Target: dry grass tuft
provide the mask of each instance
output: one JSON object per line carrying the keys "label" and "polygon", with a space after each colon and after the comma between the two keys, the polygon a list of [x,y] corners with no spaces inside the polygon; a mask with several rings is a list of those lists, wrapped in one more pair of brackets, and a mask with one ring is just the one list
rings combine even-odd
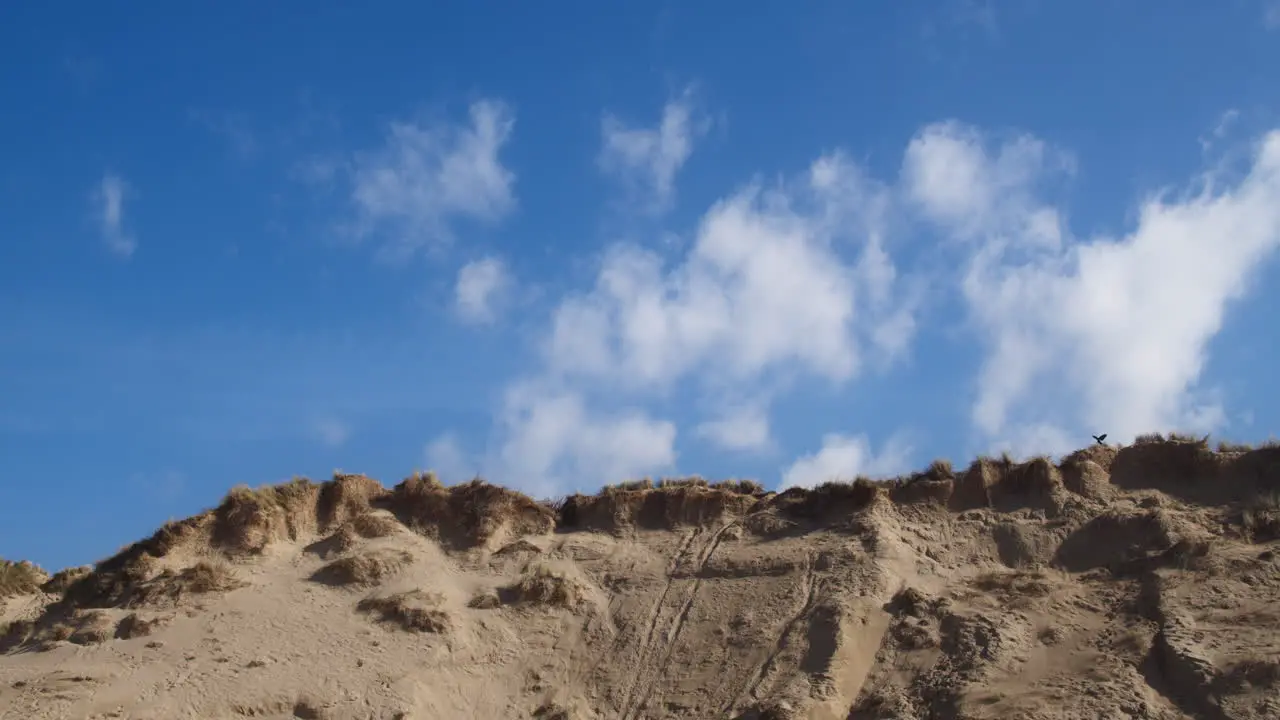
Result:
{"label": "dry grass tuft", "polygon": [[412,553],[405,551],[379,551],[348,556],[329,563],[318,570],[310,577],[314,581],[335,586],[346,586],[350,585],[365,586],[376,585],[400,572],[414,560]]}
{"label": "dry grass tuft", "polygon": [[80,566],[61,570],[54,574],[42,587],[43,592],[58,595],[64,595],[73,584],[90,574],[94,569],[90,566]]}
{"label": "dry grass tuft", "polygon": [[1015,571],[1011,572],[988,572],[977,576],[972,583],[975,588],[990,593],[995,594],[1003,599],[1036,598],[1047,596],[1053,589],[1052,579],[1043,572],[1028,572]]}
{"label": "dry grass tuft", "polygon": [[229,565],[216,561],[201,561],[179,572],[166,569],[152,580],[142,583],[123,606],[132,607],[177,604],[191,595],[195,595],[229,591],[243,586]]}
{"label": "dry grass tuft", "polygon": [[713,483],[709,486],[713,489],[720,490],[746,495],[761,495],[766,493],[766,490],[762,484],[755,480],[743,479],[730,479]]}
{"label": "dry grass tuft", "polygon": [[866,508],[886,494],[889,486],[883,483],[878,483],[865,477],[859,477],[852,482],[840,481],[829,481],[811,489],[791,488],[774,499],[780,511],[789,516],[797,518],[814,519],[848,516]]}
{"label": "dry grass tuft", "polygon": [[296,540],[305,533],[316,531],[316,509],[320,488],[306,478],[296,478],[288,483],[254,489],[243,486],[235,487],[214,511],[213,542],[231,554],[259,554],[273,541],[286,538]]}
{"label": "dry grass tuft", "polygon": [[708,481],[699,476],[691,476],[683,478],[662,478],[656,486],[660,489],[669,488],[692,487],[699,487],[703,488],[710,487]]}
{"label": "dry grass tuft", "polygon": [[925,471],[913,474],[911,479],[920,480],[929,480],[933,481],[954,480],[956,476],[951,462],[947,459],[935,459]]}
{"label": "dry grass tuft", "polygon": [[357,604],[357,611],[365,613],[376,614],[381,621],[395,624],[405,630],[415,632],[444,633],[451,629],[450,615],[439,607],[443,597],[419,589],[390,595],[369,597],[362,600]]}
{"label": "dry grass tuft", "polygon": [[501,606],[501,599],[498,593],[491,589],[485,589],[476,593],[468,602],[468,607],[475,609],[493,609]]}
{"label": "dry grass tuft", "polygon": [[529,566],[518,581],[506,589],[513,601],[548,605],[572,609],[585,605],[591,596],[591,587],[581,575],[569,566],[547,562],[538,562]]}
{"label": "dry grass tuft", "polygon": [[333,479],[319,488],[316,510],[320,528],[328,530],[368,513],[373,504],[386,498],[390,493],[381,483],[364,475],[335,473]]}
{"label": "dry grass tuft", "polygon": [[130,639],[149,636],[157,629],[164,626],[171,620],[167,617],[154,617],[150,619],[144,619],[136,613],[132,613],[120,621],[116,626],[114,636],[118,639]]}
{"label": "dry grass tuft", "polygon": [[552,531],[555,525],[554,511],[518,492],[477,479],[446,488],[431,474],[410,477],[395,487],[388,501],[394,514],[405,526],[455,548],[464,549],[484,544],[501,533],[516,535],[544,534]]}
{"label": "dry grass tuft", "polygon": [[1280,537],[1280,492],[1274,492],[1260,496],[1249,502],[1241,512],[1241,522],[1246,536],[1253,542],[1258,543],[1271,541]]}
{"label": "dry grass tuft", "polygon": [[35,631],[35,622],[24,619],[13,621],[0,627],[0,653],[5,653],[25,643]]}
{"label": "dry grass tuft", "polygon": [[74,644],[81,645],[100,644],[114,637],[115,623],[107,613],[99,611],[92,611],[76,616],[68,626],[53,628],[53,639],[60,640],[64,639]]}
{"label": "dry grass tuft", "polygon": [[648,478],[642,478],[644,479],[625,481],[604,486],[601,491],[602,494],[608,494],[616,492],[634,492],[653,489],[655,486],[652,480]]}
{"label": "dry grass tuft", "polygon": [[760,487],[749,481],[733,481],[712,485],[698,477],[678,480],[665,480],[657,486],[647,480],[604,487],[597,495],[575,494],[555,503],[558,527],[621,531],[638,527],[649,529],[669,529],[683,525],[704,525],[721,520],[727,516],[742,516],[760,500],[752,492]]}
{"label": "dry grass tuft", "polygon": [[0,598],[34,593],[40,590],[42,585],[49,579],[48,575],[39,567],[27,561],[14,562],[0,559]]}
{"label": "dry grass tuft", "polygon": [[1007,511],[1023,507],[1053,507],[1056,497],[1065,489],[1062,474],[1047,456],[1038,456],[1024,462],[1017,462],[1006,453],[997,459],[980,456],[957,478],[950,502],[951,509],[961,511],[970,509],[992,507]]}
{"label": "dry grass tuft", "polygon": [[353,533],[359,537],[368,539],[386,537],[395,533],[400,526],[399,522],[393,517],[376,513],[367,512],[351,519],[348,523]]}
{"label": "dry grass tuft", "polygon": [[956,476],[950,461],[943,459],[938,459],[933,461],[927,469],[887,483],[890,496],[895,503],[904,504],[930,504],[944,507],[949,504],[955,489]]}

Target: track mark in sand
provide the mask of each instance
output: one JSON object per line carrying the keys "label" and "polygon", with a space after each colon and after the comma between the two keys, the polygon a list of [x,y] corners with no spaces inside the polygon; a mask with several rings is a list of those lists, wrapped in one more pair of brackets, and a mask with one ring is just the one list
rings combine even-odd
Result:
{"label": "track mark in sand", "polygon": [[[642,668],[651,653],[653,641],[663,609],[673,585],[675,572],[697,536],[702,532],[699,527],[689,532],[677,550],[667,568],[665,585],[657,600],[648,615],[645,634],[636,663],[638,668]],[[621,717],[625,718],[630,714],[631,700],[639,680],[639,673],[633,677],[624,695],[623,712]],[[611,648],[609,653],[601,658],[600,662],[615,655],[623,640],[620,634]]]}
{"label": "track mark in sand", "polygon": [[[662,659],[653,672],[639,675],[627,694],[623,709],[622,720],[631,720],[634,712],[642,708],[649,699],[659,676],[668,665],[675,648],[675,644],[682,631],[693,604],[697,597],[703,580],[701,576],[706,564],[718,547],[726,531],[740,522],[735,520],[722,526],[710,538],[697,559],[692,588],[666,635],[662,650]],[[640,661],[641,668],[647,659],[658,615],[655,611],[650,628],[650,637],[646,641],[646,650]],[[644,689],[640,696],[632,702],[636,688],[643,685]],[[669,574],[667,590],[671,588],[672,582]],[[673,574],[677,566],[673,564],[671,571]]]}
{"label": "track mark in sand", "polygon": [[797,610],[783,628],[766,658],[756,670],[747,677],[742,686],[721,710],[720,714],[726,716],[748,696],[754,696],[773,670],[786,645],[788,640],[811,613],[816,603],[820,586],[814,570],[814,557],[808,554],[805,565],[805,577],[800,594],[804,599]]}

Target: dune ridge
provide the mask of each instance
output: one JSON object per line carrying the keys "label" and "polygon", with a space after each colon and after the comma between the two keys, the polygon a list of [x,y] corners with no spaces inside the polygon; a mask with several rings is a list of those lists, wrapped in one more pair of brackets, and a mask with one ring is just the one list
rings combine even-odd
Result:
{"label": "dune ridge", "polygon": [[1280,710],[1280,448],[1211,447],[1201,438],[1146,436],[1129,446],[1091,445],[1060,460],[979,458],[961,471],[942,460],[917,473],[884,481],[861,479],[775,493],[749,481],[690,478],[632,482],[546,502],[479,480],[446,487],[430,474],[415,474],[391,488],[357,473],[230,492],[216,508],[170,524],[94,566],[49,574],[26,562],[0,565],[0,717],[47,718],[758,718],[1275,718]]}

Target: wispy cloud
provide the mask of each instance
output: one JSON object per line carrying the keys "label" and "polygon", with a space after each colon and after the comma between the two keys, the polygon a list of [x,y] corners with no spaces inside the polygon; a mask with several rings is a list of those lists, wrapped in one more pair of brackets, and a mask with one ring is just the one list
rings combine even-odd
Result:
{"label": "wispy cloud", "polygon": [[629,127],[614,115],[606,113],[602,121],[602,147],[597,161],[602,172],[621,183],[629,195],[628,200],[642,212],[656,214],[669,210],[673,202],[676,175],[692,153],[695,139],[707,130],[707,121],[694,117],[691,91],[667,103],[657,126],[652,128]]}
{"label": "wispy cloud", "polygon": [[258,143],[247,117],[241,113],[200,109],[193,109],[188,112],[191,119],[212,133],[226,140],[235,156],[242,161],[250,160],[257,152]]}
{"label": "wispy cloud", "polygon": [[514,209],[514,173],[503,165],[498,155],[512,133],[514,121],[511,111],[501,102],[485,100],[471,104],[468,123],[461,125],[400,121],[389,124],[385,145],[375,151],[357,154],[351,165],[352,200],[359,214],[353,228],[358,238],[375,235],[384,240],[383,255],[401,259],[417,251],[451,241],[454,236],[451,224],[458,217],[493,223]]}
{"label": "wispy cloud", "polygon": [[127,258],[135,252],[137,245],[136,238],[124,227],[124,201],[131,192],[126,182],[119,176],[107,173],[90,193],[90,202],[103,240],[110,251],[119,256]]}
{"label": "wispy cloud", "polygon": [[350,436],[351,430],[348,424],[337,418],[328,417],[319,419],[313,423],[313,429],[316,437],[325,445],[332,448],[340,447],[346,443]]}
{"label": "wispy cloud", "polygon": [[465,323],[479,325],[492,323],[496,318],[498,307],[513,282],[504,262],[499,257],[486,257],[466,264],[459,271],[455,287],[455,307],[458,317]]}
{"label": "wispy cloud", "polygon": [[432,440],[424,449],[424,459],[429,470],[434,471],[443,482],[450,483],[462,482],[476,476],[478,468],[476,464],[463,449],[457,436],[452,433],[445,433]]}
{"label": "wispy cloud", "polygon": [[1270,29],[1280,28],[1280,0],[1264,0],[1263,9],[1263,19],[1266,27]]}
{"label": "wispy cloud", "polygon": [[1212,130],[1206,135],[1200,137],[1199,142],[1203,152],[1208,153],[1220,142],[1224,139],[1239,119],[1239,112],[1235,109],[1227,109],[1219,118]]}

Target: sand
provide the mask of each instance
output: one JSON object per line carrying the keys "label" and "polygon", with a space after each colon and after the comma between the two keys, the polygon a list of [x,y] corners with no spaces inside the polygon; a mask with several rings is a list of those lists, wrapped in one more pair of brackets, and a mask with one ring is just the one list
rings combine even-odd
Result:
{"label": "sand", "polygon": [[429,476],[412,477],[391,490],[361,475],[232,492],[218,508],[163,529],[90,570],[26,580],[10,565],[0,620],[0,718],[227,718],[492,719],[823,718],[1280,718],[1280,448],[1218,453],[1196,442],[1153,441],[1122,448],[1094,446],[1056,463],[981,459],[957,474],[944,464],[895,481],[843,483],[773,495],[750,484],[709,485],[701,480],[619,487],[547,504],[480,482],[445,488]]}

